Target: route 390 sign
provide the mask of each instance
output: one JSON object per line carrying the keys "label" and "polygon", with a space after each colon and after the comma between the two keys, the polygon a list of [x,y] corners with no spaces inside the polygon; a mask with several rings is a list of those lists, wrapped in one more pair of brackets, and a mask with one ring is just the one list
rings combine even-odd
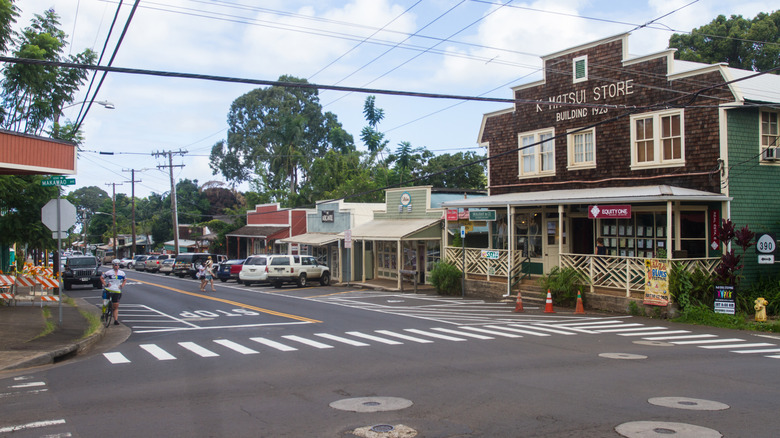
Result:
{"label": "route 390 sign", "polygon": [[758,254],[758,264],[774,264],[774,254],[777,247],[775,235],[771,233],[765,233],[757,236],[756,243],[756,250]]}

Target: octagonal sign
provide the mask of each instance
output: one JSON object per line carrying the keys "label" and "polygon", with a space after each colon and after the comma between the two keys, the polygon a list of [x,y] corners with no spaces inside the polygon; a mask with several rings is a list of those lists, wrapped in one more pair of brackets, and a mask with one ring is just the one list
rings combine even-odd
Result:
{"label": "octagonal sign", "polygon": [[[44,225],[54,232],[67,230],[75,224],[77,219],[77,212],[75,206],[65,199],[51,199],[42,209],[42,221]],[[58,200],[60,204],[60,230],[57,230],[57,204]]]}

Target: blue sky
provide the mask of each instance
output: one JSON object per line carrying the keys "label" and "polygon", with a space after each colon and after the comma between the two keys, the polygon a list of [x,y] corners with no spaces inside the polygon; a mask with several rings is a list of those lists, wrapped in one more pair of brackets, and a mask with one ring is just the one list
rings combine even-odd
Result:
{"label": "blue sky", "polygon": [[[511,87],[539,79],[540,56],[631,30],[629,54],[641,55],[664,50],[673,31],[684,32],[708,23],[719,14],[753,18],[758,12],[771,12],[776,3],[767,1],[678,0],[585,1],[569,0],[526,2],[499,0],[353,0],[349,1],[243,0],[142,0],[113,65],[121,67],[269,80],[285,74],[308,79],[311,83],[445,94],[511,98]],[[156,168],[167,161],[152,156],[151,152],[186,149],[189,153],[174,159],[176,179],[197,179],[200,183],[224,180],[208,169],[208,156],[214,143],[226,138],[228,109],[234,100],[255,86],[129,75],[111,73],[96,98],[114,103],[114,110],[93,106],[82,128],[86,139],[78,164],[77,185],[68,187],[98,186],[110,193],[109,183],[130,180],[128,169],[137,169],[136,197],[170,190],[167,171]],[[471,102],[378,95],[375,103],[386,112],[380,127],[394,151],[402,140],[438,153],[480,152],[476,141],[483,114],[508,107],[502,103]],[[16,28],[27,27],[31,16],[53,6],[61,18],[61,28],[70,35],[73,53],[89,48],[100,52],[119,1],[111,0],[17,0],[23,14]],[[366,94],[322,91],[319,97],[326,111],[334,112],[362,150],[358,135],[366,123],[361,112]],[[123,24],[134,1],[125,0],[118,23]],[[65,110],[65,118],[76,118],[78,107]],[[129,194],[131,185],[127,182],[116,191]],[[108,49],[113,50],[119,30],[115,30]],[[670,14],[644,27],[640,26],[666,14]]]}

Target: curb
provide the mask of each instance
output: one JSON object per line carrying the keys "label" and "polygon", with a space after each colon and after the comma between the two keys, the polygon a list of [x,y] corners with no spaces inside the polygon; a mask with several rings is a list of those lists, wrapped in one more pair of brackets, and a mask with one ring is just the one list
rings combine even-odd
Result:
{"label": "curb", "polygon": [[[9,371],[38,366],[53,364],[62,360],[75,356],[84,352],[101,339],[105,333],[105,326],[101,324],[96,332],[86,338],[78,340],[59,348],[47,352],[43,352],[2,367],[0,371]],[[75,304],[73,308],[85,310],[99,317],[100,313],[98,309],[79,298],[73,298]]]}

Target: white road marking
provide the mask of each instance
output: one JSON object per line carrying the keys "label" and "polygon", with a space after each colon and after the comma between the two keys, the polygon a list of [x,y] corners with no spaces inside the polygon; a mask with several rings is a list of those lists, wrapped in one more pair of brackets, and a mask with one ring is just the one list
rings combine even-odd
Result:
{"label": "white road marking", "polygon": [[43,427],[47,427],[55,425],[65,424],[67,422],[63,419],[58,419],[56,420],[50,420],[40,421],[18,425],[4,427],[0,428],[0,433],[18,432],[19,431]]}
{"label": "white road marking", "polygon": [[332,346],[303,338],[298,336],[290,335],[285,335],[287,336],[282,336],[283,338],[297,342],[314,347],[319,349],[323,349],[334,348]]}
{"label": "white road marking", "polygon": [[488,336],[470,333],[466,333],[462,331],[455,330],[443,328],[431,328],[434,330],[443,332],[453,334],[460,336],[464,336],[477,339],[486,340],[496,339],[495,338]]}
{"label": "white road marking", "polygon": [[347,332],[349,335],[366,339],[390,345],[401,345],[404,343],[396,341],[375,336],[369,334],[365,334],[360,332],[353,331],[351,332]]}
{"label": "white road marking", "polygon": [[332,335],[325,333],[317,333],[314,335],[335,341],[354,346],[358,346],[362,347],[371,345],[361,342],[352,340],[338,336]]}
{"label": "white road marking", "polygon": [[254,337],[249,340],[277,349],[281,351],[297,351],[297,348],[291,347],[281,343],[271,340],[264,338],[258,337]]}
{"label": "white road marking", "polygon": [[112,364],[129,363],[130,363],[130,360],[129,360],[122,354],[118,352],[110,352],[108,353],[104,353],[104,357],[106,357]]}
{"label": "white road marking", "polygon": [[193,342],[179,342],[179,345],[188,350],[202,357],[218,357],[218,354],[199,345]]}
{"label": "white road marking", "polygon": [[245,355],[250,354],[258,354],[259,352],[232,341],[228,340],[221,339],[217,340],[214,340],[214,342],[228,348]]}
{"label": "white road marking", "polygon": [[423,339],[402,334],[386,330],[376,330],[376,332],[385,335],[414,342],[421,343],[433,343],[434,341]]}
{"label": "white road marking", "polygon": [[417,329],[403,329],[406,331],[413,333],[440,339],[458,342],[466,341],[466,339],[433,333]]}
{"label": "white road marking", "polygon": [[177,358],[172,355],[158,346],[154,344],[143,344],[139,346],[145,350],[159,360],[174,360]]}

